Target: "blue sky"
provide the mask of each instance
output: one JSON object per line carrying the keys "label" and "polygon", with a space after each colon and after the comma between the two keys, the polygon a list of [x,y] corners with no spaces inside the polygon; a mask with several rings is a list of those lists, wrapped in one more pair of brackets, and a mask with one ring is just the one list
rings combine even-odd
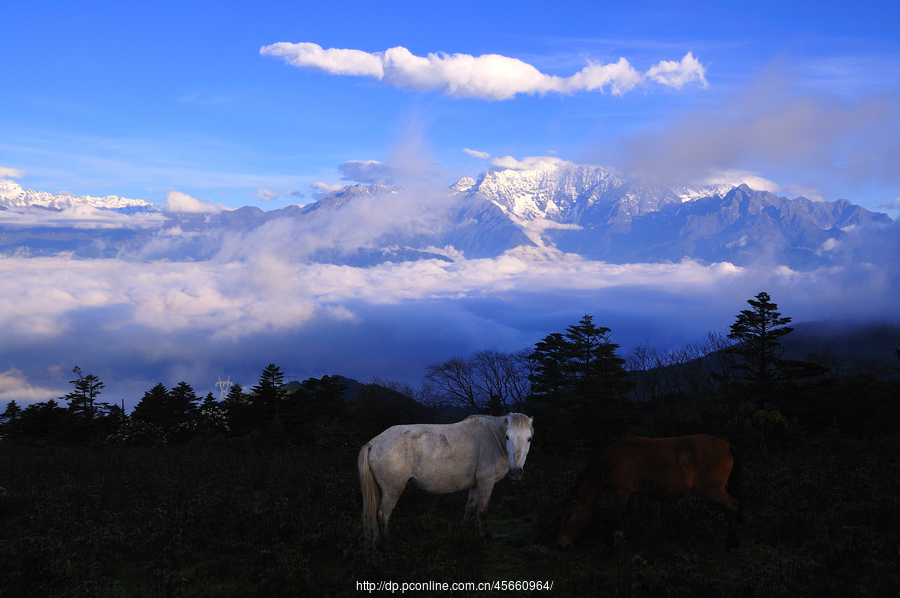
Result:
{"label": "blue sky", "polygon": [[[256,205],[268,209],[312,201],[316,182],[322,188],[368,180],[338,166],[353,161],[398,162],[413,156],[424,175],[448,185],[463,175],[478,176],[491,162],[462,152],[467,148],[496,158],[550,155],[576,162],[599,164],[641,174],[658,172],[700,180],[714,172],[745,171],[774,182],[782,194],[848,199],[896,217],[900,185],[897,136],[900,39],[894,30],[900,11],[896,2],[812,3],[643,2],[618,5],[575,2],[535,3],[341,3],[255,2],[177,3],[47,2],[39,0],[4,6],[4,31],[0,39],[0,168],[17,175],[21,186],[43,191],[142,198],[160,202],[171,189],[227,206]],[[548,76],[571,77],[590,64],[609,65],[623,59],[640,75],[664,61],[680,61],[690,52],[704,76],[674,87],[647,80],[617,94],[610,84],[595,90],[524,92],[507,99],[453,93],[440,85],[431,88],[367,76],[334,74],[314,66],[290,66],[283,57],[261,54],[260,49],[281,42],[363,52],[377,56],[400,46],[416,57],[435,55],[498,56],[527,65]]]}

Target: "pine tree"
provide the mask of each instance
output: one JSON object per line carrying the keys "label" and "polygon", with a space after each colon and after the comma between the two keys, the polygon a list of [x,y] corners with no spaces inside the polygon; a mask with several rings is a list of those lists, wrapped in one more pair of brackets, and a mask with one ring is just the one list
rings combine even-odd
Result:
{"label": "pine tree", "polygon": [[164,429],[170,427],[172,423],[168,408],[169,398],[169,391],[162,383],[158,383],[149,390],[145,392],[142,398],[135,407],[132,413],[132,419],[136,421],[141,421],[159,426]]}
{"label": "pine tree", "polygon": [[252,387],[252,404],[254,416],[254,425],[260,430],[265,430],[279,415],[282,400],[286,394],[281,388],[283,384],[284,374],[278,366],[271,363],[262,371],[257,386]]}
{"label": "pine tree", "polygon": [[94,374],[83,375],[81,368],[75,365],[73,372],[77,375],[77,379],[69,382],[76,388],[62,398],[69,404],[69,411],[79,420],[83,422],[93,422],[97,415],[96,399],[100,394],[105,385]]}
{"label": "pine tree", "polygon": [[239,383],[233,383],[224,401],[228,405],[238,404],[246,402],[247,398],[244,393],[243,386]]}
{"label": "pine tree", "polygon": [[530,377],[534,393],[533,398],[539,416],[544,418],[561,444],[583,443],[587,446],[595,445],[604,438],[622,432],[633,420],[632,407],[626,396],[630,387],[624,366],[625,361],[616,354],[619,345],[610,341],[610,328],[595,326],[592,316],[586,315],[576,325],[568,327],[565,334],[553,333],[537,343],[529,358],[533,364],[533,373]]}
{"label": "pine tree", "polygon": [[171,417],[176,426],[188,423],[198,414],[198,408],[197,404],[199,400],[193,388],[186,382],[181,380],[168,394],[167,406]]}
{"label": "pine tree", "polygon": [[254,413],[253,406],[250,399],[250,395],[244,393],[243,386],[239,383],[234,383],[231,387],[223,403],[223,407],[225,411],[227,425],[231,433],[238,435],[245,435],[251,432],[254,426]]}
{"label": "pine tree", "polygon": [[14,400],[10,400],[7,404],[6,408],[0,416],[0,438],[13,438],[16,434],[19,420],[22,410]]}
{"label": "pine tree", "polygon": [[761,292],[748,301],[752,309],[742,310],[730,328],[728,338],[736,342],[731,351],[740,358],[735,366],[742,383],[743,395],[759,410],[764,410],[776,394],[778,385],[785,377],[784,363],[782,359],[784,349],[780,339],[794,330],[786,325],[791,322],[791,317],[783,317],[767,293]]}
{"label": "pine tree", "polygon": [[201,410],[210,407],[217,406],[218,402],[212,392],[209,392],[204,398],[200,406]]}
{"label": "pine tree", "polygon": [[343,404],[342,397],[347,387],[338,377],[325,375],[321,379],[309,378],[302,383],[302,387],[308,394],[308,416],[310,420],[334,418],[338,414]]}

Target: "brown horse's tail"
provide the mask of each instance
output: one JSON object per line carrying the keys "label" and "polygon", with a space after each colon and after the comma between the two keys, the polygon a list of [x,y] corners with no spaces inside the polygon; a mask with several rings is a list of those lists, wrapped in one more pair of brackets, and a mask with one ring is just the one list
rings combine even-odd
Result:
{"label": "brown horse's tail", "polygon": [[370,469],[368,456],[372,444],[368,443],[361,449],[358,459],[358,469],[363,500],[362,520],[364,529],[367,535],[371,536],[377,546],[380,542],[380,533],[377,518],[377,512],[380,505],[381,494],[380,489]]}
{"label": "brown horse's tail", "polygon": [[742,512],[743,502],[741,496],[742,459],[738,450],[733,445],[729,445],[730,452],[733,460],[733,465],[726,484],[726,490],[730,495],[739,501],[737,517],[738,523],[743,521]]}

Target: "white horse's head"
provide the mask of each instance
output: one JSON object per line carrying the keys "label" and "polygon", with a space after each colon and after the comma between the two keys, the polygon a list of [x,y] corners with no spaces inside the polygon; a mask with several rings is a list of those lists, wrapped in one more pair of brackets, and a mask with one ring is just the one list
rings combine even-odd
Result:
{"label": "white horse's head", "polygon": [[533,418],[519,413],[506,415],[507,427],[505,438],[509,461],[509,476],[516,481],[522,478],[524,465],[530,448],[533,435]]}

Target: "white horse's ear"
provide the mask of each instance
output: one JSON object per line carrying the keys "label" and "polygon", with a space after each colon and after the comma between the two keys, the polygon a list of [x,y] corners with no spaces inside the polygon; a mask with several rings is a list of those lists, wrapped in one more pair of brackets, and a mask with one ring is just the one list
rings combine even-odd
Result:
{"label": "white horse's ear", "polygon": [[529,417],[529,421],[532,425],[533,423],[534,417],[532,416],[533,417]]}

